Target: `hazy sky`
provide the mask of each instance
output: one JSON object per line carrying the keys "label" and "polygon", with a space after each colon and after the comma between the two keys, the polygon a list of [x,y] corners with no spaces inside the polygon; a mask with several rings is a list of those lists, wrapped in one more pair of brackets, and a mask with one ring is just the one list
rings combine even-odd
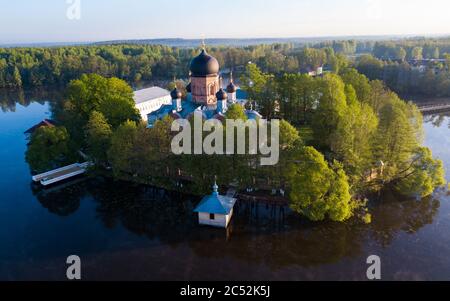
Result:
{"label": "hazy sky", "polygon": [[[91,0],[0,0],[0,43],[62,42],[75,41],[91,41],[121,39],[168,38],[203,38],[292,37],[404,34],[450,34],[450,1],[445,0],[290,0]],[[69,19],[67,10],[76,1],[81,2],[80,19]],[[70,18],[76,17],[77,10],[69,10]]]}

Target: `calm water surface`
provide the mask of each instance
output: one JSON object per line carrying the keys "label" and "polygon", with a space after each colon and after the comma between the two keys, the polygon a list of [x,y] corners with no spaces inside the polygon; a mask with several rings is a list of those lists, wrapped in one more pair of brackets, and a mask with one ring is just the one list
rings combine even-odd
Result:
{"label": "calm water surface", "polygon": [[[28,167],[24,160],[26,145],[23,131],[45,118],[50,117],[51,102],[56,96],[50,94],[36,95],[24,93],[0,94],[0,268],[0,280],[65,280],[66,257],[75,253],[82,258],[82,275],[84,280],[341,280],[364,280],[367,266],[365,262],[368,255],[379,255],[382,260],[382,277],[386,280],[450,280],[450,196],[444,191],[439,191],[431,198],[420,200],[401,200],[393,196],[387,196],[371,209],[374,221],[370,226],[352,222],[344,224],[329,223],[311,224],[290,213],[282,223],[271,220],[265,207],[260,207],[258,217],[250,215],[244,206],[235,216],[229,232],[198,226],[192,210],[200,199],[156,189],[99,179],[81,179],[45,190],[37,189],[32,185]],[[443,160],[450,180],[450,118],[443,116],[432,116],[425,119],[426,145],[432,148],[435,155]]]}

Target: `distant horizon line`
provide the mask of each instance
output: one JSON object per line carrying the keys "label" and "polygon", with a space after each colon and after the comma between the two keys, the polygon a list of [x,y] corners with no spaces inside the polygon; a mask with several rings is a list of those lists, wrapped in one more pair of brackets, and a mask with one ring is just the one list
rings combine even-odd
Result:
{"label": "distant horizon line", "polygon": [[377,34],[357,35],[329,35],[307,36],[279,37],[242,37],[238,38],[228,37],[213,38],[215,37],[203,38],[200,37],[196,38],[169,37],[151,38],[119,38],[115,39],[74,41],[52,41],[12,42],[0,42],[0,47],[4,48],[21,47],[55,46],[62,46],[67,45],[73,46],[80,45],[97,44],[120,43],[130,41],[136,42],[141,41],[161,41],[165,40],[170,41],[199,41],[203,40],[208,41],[212,40],[217,41],[224,40],[222,41],[233,40],[239,41],[262,40],[318,40],[329,41],[338,39],[343,40],[358,40],[384,38],[433,38],[437,37],[441,38],[450,37],[450,33],[443,34],[383,34],[375,35]]}

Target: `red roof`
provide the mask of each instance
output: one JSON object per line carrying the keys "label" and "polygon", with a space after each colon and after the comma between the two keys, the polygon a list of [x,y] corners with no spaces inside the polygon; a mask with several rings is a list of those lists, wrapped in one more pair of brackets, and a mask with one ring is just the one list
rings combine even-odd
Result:
{"label": "red roof", "polygon": [[44,120],[37,124],[32,127],[26,131],[25,130],[25,134],[31,134],[35,132],[38,128],[45,127],[52,127],[56,126],[55,122],[51,120],[47,119],[44,119]]}

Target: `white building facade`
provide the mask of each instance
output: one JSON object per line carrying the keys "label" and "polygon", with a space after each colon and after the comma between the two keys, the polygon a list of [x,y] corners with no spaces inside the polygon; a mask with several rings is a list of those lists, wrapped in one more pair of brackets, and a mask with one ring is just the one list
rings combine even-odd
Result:
{"label": "white building facade", "polygon": [[159,87],[153,87],[145,89],[139,90],[134,92],[134,99],[136,108],[139,112],[143,121],[148,121],[148,115],[158,110],[163,106],[172,104],[172,99],[169,91]]}
{"label": "white building facade", "polygon": [[209,226],[220,228],[227,228],[230,222],[233,215],[233,208],[228,215],[222,214],[206,213],[200,212],[198,213],[199,223],[200,225],[204,225]]}

